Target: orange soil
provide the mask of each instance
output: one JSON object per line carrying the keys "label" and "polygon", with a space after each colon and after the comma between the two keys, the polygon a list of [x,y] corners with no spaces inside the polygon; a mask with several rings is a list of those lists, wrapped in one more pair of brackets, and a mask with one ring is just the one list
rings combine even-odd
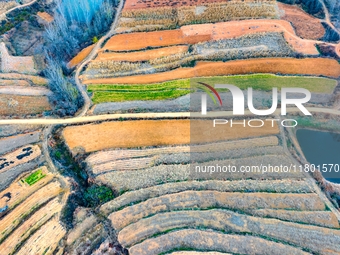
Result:
{"label": "orange soil", "polygon": [[310,15],[303,11],[298,7],[280,3],[278,3],[280,10],[284,11],[284,15],[281,18],[286,21],[291,22],[296,31],[296,34],[302,38],[311,39],[317,39],[322,38],[325,32],[325,30],[323,26],[322,25],[320,20]]}
{"label": "orange soil", "polygon": [[231,39],[231,38],[240,37],[248,34],[272,32],[284,32],[284,36],[288,43],[298,52],[306,54],[319,54],[315,46],[316,41],[302,39],[296,36],[293,28],[290,23],[284,20],[244,20],[242,21],[236,21],[224,22],[213,24],[205,24],[184,26],[177,30],[170,30],[151,32],[144,32],[125,34],[121,34],[111,37],[102,50],[122,51],[142,49],[148,47],[166,46],[179,44],[194,43],[212,40]]}
{"label": "orange soil", "polygon": [[154,49],[150,50],[137,52],[121,53],[116,53],[108,52],[106,53],[100,52],[95,60],[101,61],[105,60],[124,61],[144,61],[148,60],[162,57],[167,56],[174,54],[187,52],[188,50],[188,46],[173,46],[171,47],[167,47],[158,49]]}
{"label": "orange soil", "polygon": [[46,22],[49,23],[53,21],[54,19],[51,15],[46,12],[38,12],[37,15]]}
{"label": "orange soil", "polygon": [[91,52],[95,45],[96,44],[93,44],[89,46],[80,51],[68,64],[68,67],[71,68],[75,67],[77,65],[83,61]]}
{"label": "orange soil", "polygon": [[211,35],[209,34],[203,35],[185,36],[181,30],[177,29],[178,30],[170,30],[151,32],[145,32],[125,34],[121,34],[111,37],[108,41],[103,48],[103,51],[107,50],[118,51],[135,50],[142,49],[148,47],[153,47],[174,45],[181,44],[192,44],[204,41],[207,41],[211,39]]}
{"label": "orange soil", "polygon": [[30,85],[27,81],[23,80],[8,80],[0,79],[0,86],[30,86]]}
{"label": "orange soil", "polygon": [[196,66],[192,68],[179,68],[171,71],[153,74],[132,76],[115,78],[89,79],[84,81],[85,84],[142,84],[155,83],[178,79],[198,77],[209,76],[228,75],[257,73],[272,73],[313,75],[320,76],[321,75],[336,78],[340,76],[340,66],[336,60],[323,58],[298,59],[290,58],[264,58],[260,59],[237,60],[226,62],[197,62]]}
{"label": "orange soil", "polygon": [[0,95],[0,115],[19,115],[19,116],[31,114],[40,114],[46,111],[52,110],[48,100],[48,98],[44,96],[29,96],[7,95]]}
{"label": "orange soil", "polygon": [[[148,146],[179,145],[179,144],[200,143],[212,142],[224,140],[239,139],[243,138],[277,134],[279,131],[277,125],[271,126],[271,122],[267,122],[262,128],[251,128],[247,127],[235,128],[230,128],[230,125],[219,125],[213,129],[213,120],[147,120],[145,121],[134,121],[112,122],[107,122],[99,124],[92,124],[80,126],[70,126],[65,128],[63,132],[63,136],[67,144],[71,150],[75,149],[83,148],[87,153],[111,148],[130,148]],[[190,129],[190,125],[195,125],[195,129]]]}
{"label": "orange soil", "polygon": [[172,7],[174,8],[182,6],[190,6],[205,5],[213,3],[224,2],[224,0],[202,0],[198,1],[192,0],[180,1],[176,1],[160,0],[156,1],[138,0],[127,0],[124,6],[124,10],[139,9],[141,9],[153,7]]}

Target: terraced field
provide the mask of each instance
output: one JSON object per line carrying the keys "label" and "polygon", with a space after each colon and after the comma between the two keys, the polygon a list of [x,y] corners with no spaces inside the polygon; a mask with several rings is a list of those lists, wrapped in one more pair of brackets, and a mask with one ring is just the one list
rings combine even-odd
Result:
{"label": "terraced field", "polygon": [[40,115],[51,110],[51,106],[48,97],[53,95],[51,91],[45,87],[47,84],[47,80],[41,77],[33,75],[37,73],[33,57],[13,57],[8,54],[7,49],[4,43],[0,43],[0,61],[1,65],[0,72],[0,116],[13,116],[26,117],[32,115]]}
{"label": "terraced field", "polygon": [[68,189],[61,177],[51,172],[49,168],[44,165],[45,155],[42,155],[41,146],[41,131],[35,127],[16,128],[13,126],[10,132],[6,132],[6,127],[1,127],[0,152],[0,185],[1,189],[0,194],[0,254],[53,254],[57,247],[60,239],[66,234],[66,230],[60,225],[59,221],[60,213],[65,205],[68,194]]}
{"label": "terraced field", "polygon": [[[309,178],[302,172],[290,170],[285,172],[267,172],[263,174],[258,171],[240,172],[229,172],[216,169],[208,170],[203,166],[225,166],[232,165],[239,169],[243,166],[276,165],[299,164],[287,154],[281,141],[282,137],[278,131],[246,136],[242,138],[224,138],[185,145],[176,145],[173,137],[171,147],[165,143],[159,144],[148,135],[141,135],[151,141],[147,146],[138,143],[137,137],[133,137],[133,131],[129,135],[134,142],[135,148],[128,144],[121,144],[116,139],[129,136],[122,135],[117,127],[105,128],[114,132],[100,141],[98,137],[91,136],[91,126],[68,127],[64,131],[64,136],[69,147],[80,154],[92,151],[86,159],[86,170],[92,182],[110,187],[120,195],[100,207],[100,212],[108,218],[117,234],[118,242],[132,254],[289,254],[336,254],[340,252],[338,242],[340,238],[339,221],[334,212],[317,192],[317,188]],[[79,136],[70,141],[70,136],[86,131],[86,141],[95,140],[103,146],[91,149],[81,141]],[[82,226],[97,232],[98,224],[93,216]],[[165,141],[168,137],[153,129],[153,135]],[[102,145],[111,136],[114,143]],[[105,123],[94,126],[97,132]],[[76,235],[72,233],[72,241],[76,240]],[[103,129],[100,134],[108,134]],[[168,135],[175,131],[167,131]],[[138,129],[140,136],[141,124]]]}
{"label": "terraced field", "polygon": [[217,22],[233,20],[252,19],[266,18],[270,19],[278,16],[277,11],[277,5],[275,1],[244,1],[236,0],[224,2],[220,0],[199,1],[184,1],[180,2],[158,1],[140,1],[130,0],[125,3],[117,30],[120,31],[147,31],[174,28],[181,25],[205,23],[210,22]]}

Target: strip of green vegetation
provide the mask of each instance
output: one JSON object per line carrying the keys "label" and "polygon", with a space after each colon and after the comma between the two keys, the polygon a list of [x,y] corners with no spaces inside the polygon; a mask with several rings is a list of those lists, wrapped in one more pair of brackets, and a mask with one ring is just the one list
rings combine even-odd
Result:
{"label": "strip of green vegetation", "polygon": [[190,80],[186,79],[184,80],[177,80],[160,83],[155,84],[135,85],[122,85],[118,84],[106,85],[90,85],[88,86],[88,90],[89,92],[102,91],[115,91],[128,92],[151,91],[155,91],[175,89],[189,89],[190,87]]}
{"label": "strip of green vegetation", "polygon": [[98,103],[109,102],[137,101],[142,100],[142,101],[151,100],[160,100],[177,98],[186,94],[190,93],[190,90],[161,90],[163,91],[129,92],[119,92],[105,91],[95,92],[92,98],[93,103],[98,104]]}
{"label": "strip of green vegetation", "polygon": [[[88,91],[93,93],[92,99],[95,104],[107,102],[117,102],[141,100],[158,100],[173,99],[187,94],[198,85],[197,82],[203,82],[210,85],[219,84],[232,84],[242,89],[246,89],[251,87],[255,90],[271,91],[273,87],[280,89],[286,87],[296,87],[308,89],[310,91],[316,93],[332,93],[337,84],[337,81],[332,79],[317,77],[281,76],[280,76],[269,74],[253,74],[249,75],[219,76],[177,80],[154,84],[139,84],[135,85],[127,84],[126,85],[118,84],[88,85]],[[218,91],[225,91],[227,90],[221,89]]]}
{"label": "strip of green vegetation", "polygon": [[177,80],[154,84],[132,85],[111,84],[107,85],[88,85],[88,91],[93,93],[92,101],[96,104],[106,102],[114,102],[133,101],[140,100],[144,101],[149,100],[158,100],[171,99],[179,97],[190,93],[190,79],[186,79],[182,80]]}
{"label": "strip of green vegetation", "polygon": [[27,179],[26,177],[24,181],[30,186],[34,184],[46,176],[47,175],[43,173],[41,169],[38,170],[27,177]]}
{"label": "strip of green vegetation", "polygon": [[269,74],[254,74],[250,75],[223,76],[196,78],[191,79],[192,86],[198,81],[207,83],[211,85],[218,84],[231,84],[237,86],[242,89],[246,89],[251,87],[255,90],[271,91],[273,87],[277,87],[278,89],[288,87],[296,87],[308,89],[310,91],[316,93],[332,93],[337,84],[337,81],[332,79],[317,77],[309,77],[287,76],[280,76]]}

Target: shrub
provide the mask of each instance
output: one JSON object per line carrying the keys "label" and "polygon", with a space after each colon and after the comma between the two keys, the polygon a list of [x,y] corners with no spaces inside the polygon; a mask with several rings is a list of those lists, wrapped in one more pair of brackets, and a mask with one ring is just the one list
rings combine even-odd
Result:
{"label": "shrub", "polygon": [[93,185],[86,189],[85,193],[84,194],[84,199],[87,205],[91,207],[95,207],[102,204],[114,199],[114,195],[112,190],[109,188],[105,186]]}

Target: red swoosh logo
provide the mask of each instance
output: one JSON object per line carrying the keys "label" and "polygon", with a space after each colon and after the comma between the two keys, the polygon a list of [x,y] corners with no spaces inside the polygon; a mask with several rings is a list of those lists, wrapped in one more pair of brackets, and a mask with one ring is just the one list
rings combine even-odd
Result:
{"label": "red swoosh logo", "polygon": [[222,106],[222,101],[220,96],[216,90],[211,86],[205,83],[199,82],[198,83],[200,84],[207,87],[215,94],[219,101],[220,102],[220,106]]}

